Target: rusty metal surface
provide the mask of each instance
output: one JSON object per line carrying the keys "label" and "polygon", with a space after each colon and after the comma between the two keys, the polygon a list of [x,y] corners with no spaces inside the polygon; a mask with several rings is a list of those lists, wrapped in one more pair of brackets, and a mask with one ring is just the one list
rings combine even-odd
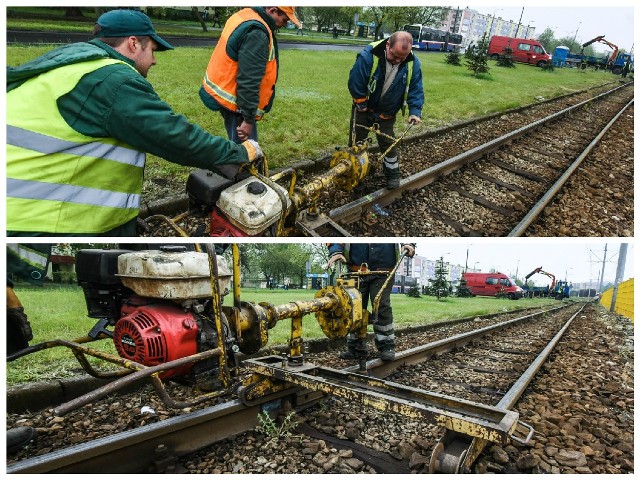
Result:
{"label": "rusty metal surface", "polygon": [[310,437],[322,440],[331,447],[351,451],[354,457],[359,459],[364,462],[378,473],[399,474],[410,474],[411,470],[408,460],[398,460],[387,453],[371,449],[357,443],[326,434],[315,429],[306,424],[301,424],[296,427],[295,431]]}
{"label": "rusty metal surface", "polygon": [[[487,440],[476,436],[474,437],[456,432],[449,428],[445,435],[441,438],[433,452],[430,464],[430,473],[456,473],[469,472],[473,464],[488,444]],[[542,351],[538,355],[522,375],[515,381],[513,385],[496,406],[505,409],[513,408],[526,389],[573,321],[584,309],[584,304],[563,326]]]}
{"label": "rusty metal surface", "polygon": [[[394,360],[387,362],[383,362],[378,359],[373,360],[367,363],[367,370],[379,377],[384,378],[403,365],[413,365],[424,362],[436,354],[452,350],[452,349],[463,346],[473,341],[491,333],[507,327],[507,326],[517,324],[547,313],[552,313],[568,307],[570,305],[561,305],[552,309],[535,312],[498,324],[475,330],[437,341],[418,347],[400,352],[396,352],[396,356]],[[356,367],[351,367],[348,371],[355,371]]]}
{"label": "rusty metal surface", "polygon": [[63,415],[94,400],[102,398],[127,386],[144,378],[155,376],[162,372],[220,355],[220,349],[213,349],[151,367],[144,366],[135,362],[129,361],[122,359],[131,369],[138,370],[95,390],[87,393],[70,401],[58,406],[54,410],[57,415]]}
{"label": "rusty metal surface", "polygon": [[316,293],[316,297],[322,297],[324,296],[336,299],[336,307],[329,311],[318,311],[316,314],[317,321],[326,337],[330,339],[335,339],[346,338],[348,333],[355,333],[359,331],[363,321],[362,304],[362,298],[354,283],[348,287],[333,286],[329,285]]}
{"label": "rusty metal surface", "polygon": [[[255,428],[260,404],[266,401],[273,401],[283,397],[291,397],[296,408],[304,408],[322,399],[322,394],[312,389],[293,387],[278,391],[268,382],[258,388],[268,396],[243,405],[240,400],[229,401],[221,405],[146,426],[100,440],[93,441],[71,448],[27,460],[8,466],[7,473],[134,473],[143,472],[152,461],[152,453],[160,442],[169,445],[172,454],[185,455],[237,433]],[[416,364],[430,357],[434,351],[444,351],[449,348],[444,342],[436,342],[427,346],[399,353],[400,358],[387,364],[375,359],[367,364],[369,374],[384,377],[403,364]],[[468,340],[452,337],[451,345]],[[368,382],[377,382],[375,378],[366,376]],[[343,371],[356,371],[357,365]],[[531,315],[524,315],[520,320],[525,321]],[[114,455],[121,461],[114,465]]]}
{"label": "rusty metal surface", "polygon": [[371,377],[307,364],[300,367],[282,364],[280,357],[265,357],[247,361],[247,365],[257,373],[308,389],[322,391],[329,394],[353,400],[361,404],[383,411],[390,411],[412,418],[420,418],[445,428],[485,439],[495,443],[504,444],[518,419],[517,413],[498,408],[434,393]]}
{"label": "rusty metal surface", "polygon": [[7,466],[6,473],[80,473],[91,474],[146,473],[149,466],[153,464],[155,448],[159,445],[165,445],[173,456],[182,456],[215,443],[228,437],[251,429],[257,426],[260,406],[249,407],[236,400],[220,405],[159,422],[101,439],[90,441],[74,447],[26,460]]}
{"label": "rusty metal surface", "polygon": [[634,100],[629,101],[601,131],[587,147],[575,160],[567,170],[563,174],[541,198],[527,214],[512,230],[508,235],[509,237],[518,236],[522,236],[529,226],[533,223],[582,163],[589,154],[598,144],[607,131],[614,125],[619,118],[634,102]]}

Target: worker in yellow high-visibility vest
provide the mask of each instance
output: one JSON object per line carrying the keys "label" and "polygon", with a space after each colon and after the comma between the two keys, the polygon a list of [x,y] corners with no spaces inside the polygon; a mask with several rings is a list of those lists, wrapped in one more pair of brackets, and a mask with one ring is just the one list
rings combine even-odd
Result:
{"label": "worker in yellow high-visibility vest", "polygon": [[213,170],[223,165],[240,165],[260,158],[262,153],[257,143],[252,141],[239,145],[212,134],[173,111],[157,94],[146,78],[148,70],[156,63],[155,52],[172,49],[171,45],[157,35],[149,17],[137,10],[112,10],[99,17],[94,28],[94,39],[60,47],[20,66],[7,68],[7,235],[12,236],[134,236],[141,199],[142,182],[147,152],[181,165]]}

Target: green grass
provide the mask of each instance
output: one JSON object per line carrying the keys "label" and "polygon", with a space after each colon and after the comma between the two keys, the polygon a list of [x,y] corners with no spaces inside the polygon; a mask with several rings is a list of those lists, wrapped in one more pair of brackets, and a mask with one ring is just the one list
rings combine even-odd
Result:
{"label": "green grass", "polygon": [[[272,167],[288,166],[304,159],[315,159],[332,152],[335,146],[344,146],[347,142],[351,101],[347,86],[347,80],[356,52],[327,51],[280,50],[281,62],[276,98],[272,110],[259,125],[260,142]],[[608,72],[587,70],[563,69],[547,72],[535,67],[519,64],[513,69],[496,67],[494,62],[490,60],[491,72],[476,79],[464,66],[455,67],[444,62],[445,54],[419,52],[424,77],[425,101],[423,112],[423,124],[413,129],[413,134],[481,115],[504,111],[514,107],[534,102],[540,97],[549,98],[614,81],[618,78]],[[226,136],[219,114],[209,111],[198,98],[198,90],[211,53],[210,48],[179,48],[157,54],[158,64],[150,71],[149,79],[160,96],[177,111],[215,134]],[[189,170],[149,155],[147,177],[164,176],[186,180]],[[53,47],[49,46],[7,46],[7,65],[16,65],[34,58]],[[398,120],[398,131],[402,126],[403,118]]]}
{"label": "green grass", "polygon": [[[97,321],[88,317],[82,289],[73,286],[61,287],[48,285],[44,288],[26,287],[17,286],[15,290],[23,305],[32,327],[34,338],[30,343],[32,345],[46,341],[58,339],[71,340],[85,336]],[[55,379],[79,373],[81,368],[71,351],[64,347],[55,347],[19,359],[7,364],[7,384]],[[116,353],[112,343],[98,342],[92,345]]]}
{"label": "green grass", "polygon": [[[57,339],[71,340],[86,336],[95,323],[95,319],[87,317],[86,306],[82,289],[74,286],[58,287],[49,285],[44,288],[17,286],[16,291],[24,307],[34,332],[34,338],[30,345]],[[516,301],[492,298],[450,298],[440,301],[432,297],[411,298],[402,294],[394,294],[391,299],[396,328],[419,325],[426,325],[448,320],[553,303],[553,300],[523,299]],[[84,372],[70,350],[65,347],[54,347],[19,359],[7,364],[7,386],[25,382],[44,381],[76,375]],[[265,302],[277,305],[299,300],[308,300],[314,298],[316,292],[312,290],[279,290],[243,289],[242,301]],[[282,320],[269,333],[269,346],[286,344],[290,335],[291,320]],[[313,315],[308,315],[303,320],[303,338],[308,339],[325,337]],[[102,340],[88,345],[115,354],[115,348],[110,340]],[[107,370],[115,368],[92,358],[91,363]],[[231,305],[233,300],[231,294],[225,298],[225,305]]]}
{"label": "green grass", "polygon": [[[52,7],[12,7],[7,9],[6,29],[11,30],[21,30],[82,33],[91,34],[96,15],[94,8],[83,8],[84,20],[70,20],[65,17],[65,9]],[[174,20],[151,18],[158,35],[216,39],[220,37],[221,28],[212,28],[210,19],[206,21],[208,32],[203,32],[200,24],[193,20]],[[297,30],[292,28],[282,28],[277,33],[278,39],[296,43],[317,42],[331,44],[368,44],[372,39],[357,37],[340,36],[335,40],[331,33],[313,31],[305,28],[303,36],[297,35]]]}

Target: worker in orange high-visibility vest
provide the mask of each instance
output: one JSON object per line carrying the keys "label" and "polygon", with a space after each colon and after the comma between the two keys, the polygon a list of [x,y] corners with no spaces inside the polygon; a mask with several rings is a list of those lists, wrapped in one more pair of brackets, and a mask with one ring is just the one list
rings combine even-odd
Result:
{"label": "worker in orange high-visibility vest", "polygon": [[208,65],[200,90],[200,96],[205,105],[212,110],[221,112],[229,139],[239,143],[250,139],[257,141],[258,133],[256,124],[271,108],[275,95],[275,88],[278,75],[278,46],[275,31],[284,26],[291,20],[299,29],[301,25],[295,13],[295,7],[252,7],[242,9],[230,17],[226,22]]}

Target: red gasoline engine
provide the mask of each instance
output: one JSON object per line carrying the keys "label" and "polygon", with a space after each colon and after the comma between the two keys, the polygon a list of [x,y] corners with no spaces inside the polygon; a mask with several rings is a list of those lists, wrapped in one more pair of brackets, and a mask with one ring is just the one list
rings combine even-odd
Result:
{"label": "red gasoline engine", "polygon": [[[212,313],[212,297],[208,257],[206,253],[186,252],[183,246],[171,246],[156,250],[131,251],[127,250],[81,250],[77,255],[77,268],[78,282],[83,288],[89,316],[100,320],[94,329],[112,336],[116,350],[121,357],[146,366],[154,366],[218,347],[217,335]],[[209,360],[164,372],[160,376],[164,378],[180,376],[193,381],[201,373],[215,369],[215,363]],[[228,293],[232,274],[223,256],[217,256],[219,290],[221,295]],[[107,330],[108,325],[113,327],[113,331]]]}

